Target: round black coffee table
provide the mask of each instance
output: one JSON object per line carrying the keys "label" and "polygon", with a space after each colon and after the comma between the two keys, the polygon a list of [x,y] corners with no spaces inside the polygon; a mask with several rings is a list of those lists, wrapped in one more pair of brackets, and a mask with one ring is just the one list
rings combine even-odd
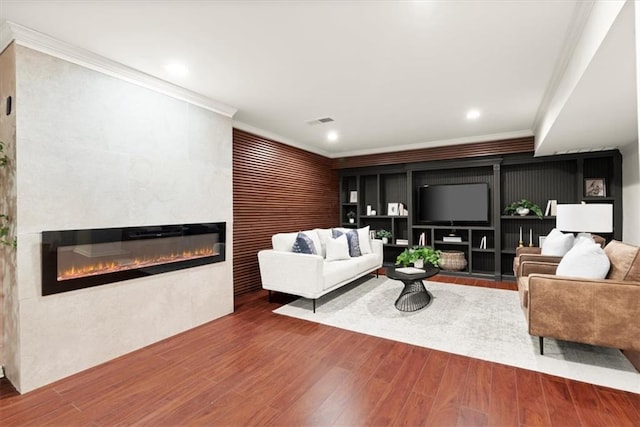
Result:
{"label": "round black coffee table", "polygon": [[422,280],[433,276],[439,273],[440,269],[429,264],[422,269],[425,271],[409,274],[397,271],[395,266],[387,267],[386,276],[391,279],[402,281],[404,285],[402,292],[395,302],[396,308],[401,311],[410,312],[419,310],[428,305],[431,300],[431,296],[426,289]]}

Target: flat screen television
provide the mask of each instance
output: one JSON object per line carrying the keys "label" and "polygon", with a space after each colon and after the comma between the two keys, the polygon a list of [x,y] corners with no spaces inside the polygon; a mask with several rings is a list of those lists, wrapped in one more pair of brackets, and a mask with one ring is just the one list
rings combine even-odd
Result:
{"label": "flat screen television", "polygon": [[445,223],[449,224],[472,223],[489,223],[489,188],[487,183],[475,183],[473,184],[427,185],[419,188],[417,217],[420,223]]}

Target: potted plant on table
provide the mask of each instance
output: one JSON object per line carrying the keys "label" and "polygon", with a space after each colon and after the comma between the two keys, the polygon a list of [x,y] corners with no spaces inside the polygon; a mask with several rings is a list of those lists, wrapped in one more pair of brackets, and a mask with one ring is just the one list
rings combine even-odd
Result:
{"label": "potted plant on table", "polygon": [[415,246],[412,248],[406,249],[396,258],[396,263],[405,267],[411,264],[417,268],[423,268],[425,263],[429,263],[436,267],[439,267],[440,251],[428,246]]}
{"label": "potted plant on table", "polygon": [[355,222],[356,214],[354,211],[348,211],[346,215],[348,219],[349,223],[353,223]]}
{"label": "potted plant on table", "polygon": [[526,199],[521,199],[521,200],[513,202],[504,209],[503,213],[506,215],[513,215],[517,214],[521,216],[525,216],[532,212],[541,219],[543,218],[543,214],[540,207],[536,204]]}
{"label": "potted plant on table", "polygon": [[376,238],[382,239],[383,244],[387,244],[389,240],[392,236],[391,232],[383,229],[376,231]]}

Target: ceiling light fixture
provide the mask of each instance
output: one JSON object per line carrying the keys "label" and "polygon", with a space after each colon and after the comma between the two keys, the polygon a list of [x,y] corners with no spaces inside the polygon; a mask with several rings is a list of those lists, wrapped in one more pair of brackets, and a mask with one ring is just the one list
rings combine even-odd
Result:
{"label": "ceiling light fixture", "polygon": [[177,77],[185,77],[189,72],[188,68],[183,64],[177,62],[173,62],[168,64],[165,66],[166,71],[170,73],[172,76]]}
{"label": "ceiling light fixture", "polygon": [[466,118],[469,120],[475,120],[479,118],[481,114],[479,110],[478,110],[472,109],[474,110],[469,110],[466,115]]}
{"label": "ceiling light fixture", "polygon": [[335,131],[330,131],[329,133],[328,131],[327,137],[328,141],[333,142],[337,141],[338,139],[338,133]]}

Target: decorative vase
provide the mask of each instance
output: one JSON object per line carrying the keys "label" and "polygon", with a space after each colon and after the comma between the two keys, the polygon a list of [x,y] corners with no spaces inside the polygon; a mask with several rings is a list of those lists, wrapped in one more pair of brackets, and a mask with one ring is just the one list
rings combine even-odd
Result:
{"label": "decorative vase", "polygon": [[467,265],[467,261],[465,258],[464,252],[458,251],[446,250],[442,250],[440,256],[439,264],[442,270],[451,271],[459,271],[464,269]]}
{"label": "decorative vase", "polygon": [[387,244],[388,243],[388,239],[387,237],[383,237],[382,240],[383,244]]}
{"label": "decorative vase", "polygon": [[422,269],[424,266],[424,259],[419,259],[414,262],[414,267],[417,268]]}
{"label": "decorative vase", "polygon": [[520,207],[516,209],[516,212],[521,216],[525,216],[529,214],[530,210],[530,209],[522,207]]}
{"label": "decorative vase", "polygon": [[355,220],[354,218],[349,218],[349,223],[353,224]]}

